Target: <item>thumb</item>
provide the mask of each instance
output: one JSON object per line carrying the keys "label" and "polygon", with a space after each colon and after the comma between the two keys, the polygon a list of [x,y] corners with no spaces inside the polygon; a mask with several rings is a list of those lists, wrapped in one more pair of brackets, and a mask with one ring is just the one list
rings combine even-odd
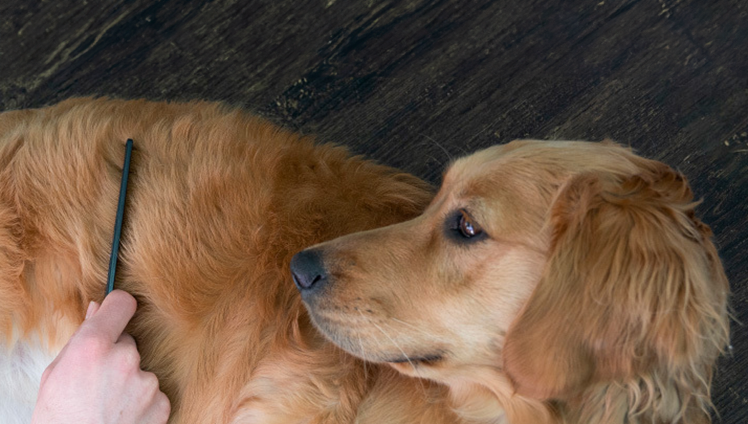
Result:
{"label": "thumb", "polygon": [[91,301],[88,306],[85,317],[85,319],[89,319],[91,317],[97,312],[100,307],[100,304],[94,301]]}
{"label": "thumb", "polygon": [[134,297],[126,292],[119,290],[114,290],[105,298],[100,307],[94,307],[94,313],[86,321],[83,327],[86,327],[86,331],[91,331],[107,338],[113,343],[117,340],[127,324],[134,314],[136,309],[137,303]]}

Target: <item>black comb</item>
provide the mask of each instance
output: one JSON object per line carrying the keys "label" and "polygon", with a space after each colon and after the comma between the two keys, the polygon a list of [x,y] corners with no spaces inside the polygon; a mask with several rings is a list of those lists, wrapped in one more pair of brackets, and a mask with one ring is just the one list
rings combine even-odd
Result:
{"label": "black comb", "polygon": [[126,149],[122,173],[118,204],[110,259],[109,266],[106,293],[107,296],[114,288],[115,275],[118,258],[118,253],[120,242],[126,196],[130,162],[133,145],[133,139],[128,139],[126,143]]}

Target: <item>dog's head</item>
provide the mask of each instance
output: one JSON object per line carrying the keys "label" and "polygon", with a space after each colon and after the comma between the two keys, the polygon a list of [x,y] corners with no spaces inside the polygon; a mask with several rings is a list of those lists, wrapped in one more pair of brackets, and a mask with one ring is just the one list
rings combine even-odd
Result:
{"label": "dog's head", "polygon": [[[710,368],[728,338],[726,300],[729,288],[707,227],[694,217],[692,193],[683,177],[662,163],[644,159],[613,143],[519,141],[491,148],[454,162],[445,176],[442,188],[424,213],[414,220],[375,230],[350,235],[301,251],[292,262],[293,275],[314,323],[332,341],[353,354],[370,361],[386,362],[404,373],[434,379],[456,388],[480,384],[505,402],[516,393],[529,399],[583,402],[588,388],[611,382],[640,386],[645,379],[677,379],[678,402],[681,416],[708,403]],[[658,386],[640,397],[645,405],[665,398],[664,389]]]}

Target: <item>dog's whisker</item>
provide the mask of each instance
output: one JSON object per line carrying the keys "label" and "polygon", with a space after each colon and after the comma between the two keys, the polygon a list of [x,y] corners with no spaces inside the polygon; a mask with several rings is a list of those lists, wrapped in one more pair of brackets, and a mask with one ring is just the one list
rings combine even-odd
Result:
{"label": "dog's whisker", "polygon": [[[436,337],[432,335],[425,332],[425,330],[419,328],[413,325],[401,320],[395,318],[391,318],[392,320],[410,327],[411,328],[418,331],[421,335],[425,336],[431,340],[436,342],[440,341]],[[402,332],[395,326],[388,322],[382,321],[380,324],[384,325],[389,329],[397,333],[402,337],[404,336]],[[408,337],[408,339],[412,340],[414,343],[418,343],[420,339]]]}
{"label": "dog's whisker", "polygon": [[413,363],[410,358],[394,339],[380,326],[374,321],[370,320],[366,317],[359,311],[360,314],[366,319],[376,328],[389,339],[394,346],[401,352],[406,360],[413,368],[416,373],[418,373],[417,369]]}
{"label": "dog's whisker", "polygon": [[360,335],[361,334],[357,334],[358,339],[361,350],[361,354],[362,354],[364,360],[363,362],[364,372],[364,376],[365,380],[368,380],[368,374],[367,365],[368,359],[366,355],[366,352],[363,345],[362,339]]}
{"label": "dog's whisker", "polygon": [[[393,338],[374,322],[369,320],[372,324],[388,338],[400,351],[404,356],[408,363],[410,364],[418,378],[419,386],[424,394],[424,395],[428,395],[427,391],[422,381],[423,377],[415,366],[411,359],[397,343]],[[383,324],[388,325],[384,321]],[[389,324],[388,327],[393,328]],[[380,346],[382,344],[378,342]]]}
{"label": "dog's whisker", "polygon": [[[420,336],[422,336],[420,339],[416,337],[407,337],[411,340],[416,344],[420,344],[422,341],[421,339],[426,338],[426,339],[431,341],[438,345],[441,341],[434,336],[427,333],[423,330],[416,327],[411,324],[406,323],[402,322],[404,324],[409,325],[414,329],[418,331]],[[381,322],[381,324],[385,326],[389,329],[397,333],[403,338],[403,334],[399,330],[399,329],[394,326],[390,323],[386,322]],[[395,319],[393,319],[393,320],[400,321]]]}
{"label": "dog's whisker", "polygon": [[[427,332],[423,329],[415,325],[399,319],[392,317],[391,320],[403,325],[404,325],[418,332],[422,335],[425,336],[434,341],[439,341],[438,339],[431,334]],[[391,325],[388,326],[392,327]]]}
{"label": "dog's whisker", "polygon": [[376,328],[389,339],[392,343],[403,355],[406,360],[411,366],[418,377],[423,378],[415,365],[411,359],[399,345],[388,333],[384,331],[384,329],[375,322],[373,320],[369,320],[365,317],[361,311],[358,312],[366,319]]}

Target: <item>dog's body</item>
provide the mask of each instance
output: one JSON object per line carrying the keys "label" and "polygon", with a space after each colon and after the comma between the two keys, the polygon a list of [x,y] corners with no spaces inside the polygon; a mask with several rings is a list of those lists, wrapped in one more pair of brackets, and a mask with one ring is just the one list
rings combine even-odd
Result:
{"label": "dog's body", "polygon": [[77,98],[45,109],[0,113],[0,373],[0,396],[11,392],[15,397],[0,399],[0,423],[28,422],[41,371],[81,322],[88,301],[103,299],[125,140],[135,139],[117,285],[139,299],[139,310],[128,329],[138,342],[144,368],[156,373],[172,404],[172,423],[372,423],[455,422],[441,386],[405,377],[386,366],[364,363],[325,341],[311,325],[291,281],[288,264],[293,254],[304,247],[348,233],[391,224],[417,215],[430,199],[428,187],[416,178],[352,157],[342,148],[320,146],[239,111],[210,103],[173,104]]}
{"label": "dog's body", "polygon": [[[726,303],[728,286],[707,227],[694,218],[692,196],[685,180],[664,165],[641,158],[613,144],[522,141],[492,148],[458,161],[447,174],[442,189],[422,215],[431,195],[418,179],[349,156],[344,150],[312,143],[238,111],[209,103],[174,104],[78,99],[45,109],[0,113],[0,333],[0,394],[13,393],[14,399],[0,399],[0,421],[25,423],[35,395],[34,380],[82,319],[87,301],[102,299],[125,140],[136,140],[117,286],[138,297],[139,311],[128,329],[138,341],[144,367],[156,373],[173,406],[172,423],[480,423],[543,424],[706,423],[712,365],[728,338]],[[305,314],[287,268],[293,254],[302,248],[341,236],[298,255],[293,263],[296,280],[316,327],[342,348],[361,358],[390,365],[364,364],[321,337]],[[392,369],[445,383],[449,388],[404,376]]]}
{"label": "dog's body", "polygon": [[711,370],[729,338],[727,303],[729,287],[708,228],[695,217],[693,197],[685,179],[664,164],[642,158],[613,143],[547,142],[524,140],[490,148],[457,161],[446,174],[441,190],[422,216],[408,222],[343,237],[300,252],[292,261],[294,278],[316,326],[334,342],[354,355],[391,365],[405,373],[446,383],[461,414],[515,424],[688,424],[709,422]]}

